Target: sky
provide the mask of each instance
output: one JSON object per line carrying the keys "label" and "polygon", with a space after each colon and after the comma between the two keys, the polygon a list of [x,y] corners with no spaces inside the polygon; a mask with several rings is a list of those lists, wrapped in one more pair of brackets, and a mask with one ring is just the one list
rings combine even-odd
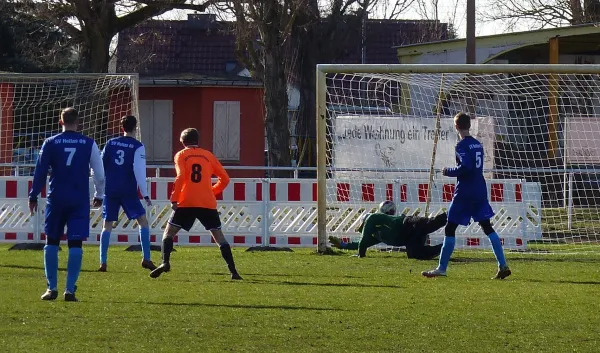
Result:
{"label": "sky", "polygon": [[[462,38],[466,37],[466,0],[438,0],[438,14],[440,21],[453,24],[457,31],[458,36]],[[490,11],[490,0],[476,0],[476,36],[483,36],[504,33],[506,25],[500,21],[490,22],[484,20],[481,13]],[[431,4],[436,0],[415,0],[412,6],[399,17],[403,19],[423,19],[422,11],[417,4],[420,2],[429,5],[426,11],[431,17],[434,13]],[[524,31],[528,30],[527,21],[520,26],[511,31]],[[394,0],[383,0],[390,4],[394,3]],[[380,14],[384,13],[383,9],[380,9]]]}
{"label": "sky", "polygon": [[[466,0],[437,0],[439,4],[438,9],[439,19],[443,22],[454,24],[457,31],[458,36],[462,38],[466,37]],[[476,0],[477,17],[476,26],[476,36],[483,36],[504,33],[505,25],[501,22],[486,22],[482,20],[481,12],[489,11],[489,2],[492,0]],[[423,12],[419,10],[417,3],[420,2],[430,6],[424,11],[433,19],[433,11],[431,5],[435,0],[415,0],[412,6],[398,17],[400,19],[424,19]],[[370,18],[384,18],[387,11],[388,14],[395,0],[380,0],[382,5],[377,8],[375,13],[370,14]],[[175,10],[161,16],[162,19],[185,19],[187,11],[179,10]],[[526,22],[520,27],[518,27],[511,31],[525,31],[529,29]],[[325,2],[329,0],[319,0]]]}

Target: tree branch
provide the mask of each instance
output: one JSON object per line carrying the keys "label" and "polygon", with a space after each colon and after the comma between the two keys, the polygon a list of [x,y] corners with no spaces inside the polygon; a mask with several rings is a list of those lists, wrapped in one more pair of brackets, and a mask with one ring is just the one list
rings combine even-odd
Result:
{"label": "tree branch", "polygon": [[188,3],[184,0],[173,0],[157,1],[145,0],[141,1],[139,0],[136,2],[147,5],[146,6],[117,19],[115,29],[115,33],[117,33],[128,27],[134,26],[146,20],[174,9],[192,10],[204,12],[207,8],[218,0],[208,0],[201,4],[196,4]]}
{"label": "tree branch", "polygon": [[68,22],[67,19],[72,16],[74,9],[69,7],[72,5],[62,4],[40,3],[36,3],[29,1],[24,4],[30,6],[33,12],[49,21],[66,32],[70,36],[77,41],[81,41],[81,37],[82,33],[80,29],[77,28]]}

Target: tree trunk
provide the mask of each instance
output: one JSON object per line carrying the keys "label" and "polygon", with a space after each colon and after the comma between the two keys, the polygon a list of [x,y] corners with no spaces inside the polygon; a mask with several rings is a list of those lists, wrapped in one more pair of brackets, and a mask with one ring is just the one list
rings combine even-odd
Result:
{"label": "tree trunk", "polygon": [[[304,140],[302,144],[303,150],[299,151],[299,165],[310,165],[305,161],[309,160],[316,164],[316,99],[315,95],[316,81],[316,67],[319,57],[319,48],[320,34],[318,30],[320,19],[318,4],[317,0],[310,0],[299,12],[295,23],[296,27],[292,37],[298,53],[296,72],[295,75],[298,79],[296,83],[299,91],[299,108],[297,126],[297,131],[298,135],[303,136]],[[310,144],[314,148],[309,148]]]}
{"label": "tree trunk", "polygon": [[111,33],[100,30],[95,30],[91,28],[85,28],[83,36],[84,40],[80,45],[79,56],[79,72],[86,73],[107,73],[110,59],[110,43],[113,35],[109,37],[104,33]]}
{"label": "tree trunk", "polygon": [[583,6],[585,14],[585,23],[595,23],[599,21],[600,17],[600,5],[597,0],[584,0],[583,2]]}
{"label": "tree trunk", "polygon": [[[291,163],[290,146],[289,147],[290,137],[288,119],[288,104],[287,83],[284,65],[283,51],[281,47],[277,49],[264,52],[264,71],[263,75],[264,93],[264,97],[266,112],[265,120],[267,139],[269,166],[291,167]],[[291,172],[287,171],[275,171],[270,174],[274,177],[290,177]]]}
{"label": "tree trunk", "polygon": [[[314,147],[311,152],[310,158],[316,165],[316,64],[321,63],[329,63],[334,62],[343,54],[347,47],[356,44],[356,39],[360,34],[360,23],[362,23],[362,15],[346,15],[341,13],[340,7],[324,21],[319,14],[317,1],[311,0],[298,16],[296,22],[299,26],[294,38],[294,42],[298,47],[299,56],[297,62],[302,63],[298,68],[300,103],[301,108],[298,125],[302,132],[314,138],[312,142]],[[309,158],[306,154],[303,158]]]}
{"label": "tree trunk", "polygon": [[583,8],[582,10],[581,1],[579,0],[570,0],[571,13],[572,13],[571,25],[575,25],[584,23]]}
{"label": "tree trunk", "polygon": [[[312,140],[306,140],[311,142],[315,146],[308,151],[305,151],[303,157],[312,161],[316,164],[316,90],[316,67],[319,57],[318,49],[318,44],[315,40],[317,37],[316,25],[307,25],[305,30],[299,41],[299,53],[302,53],[298,61],[302,63],[299,75],[300,110],[298,120],[299,131],[306,136],[310,136]],[[304,146],[308,146],[305,142]]]}

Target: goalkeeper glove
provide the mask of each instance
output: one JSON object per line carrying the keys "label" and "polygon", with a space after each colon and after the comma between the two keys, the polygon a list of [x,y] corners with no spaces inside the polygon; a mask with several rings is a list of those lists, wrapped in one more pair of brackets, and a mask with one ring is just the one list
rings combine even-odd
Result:
{"label": "goalkeeper glove", "polygon": [[29,209],[31,214],[32,214],[37,211],[38,205],[37,197],[33,198],[29,198]]}

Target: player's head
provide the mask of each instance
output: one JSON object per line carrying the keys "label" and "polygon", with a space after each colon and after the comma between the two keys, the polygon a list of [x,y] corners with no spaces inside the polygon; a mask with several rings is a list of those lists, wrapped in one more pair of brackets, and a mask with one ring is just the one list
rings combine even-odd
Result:
{"label": "player's head", "polygon": [[127,115],[129,116],[124,116],[121,120],[121,127],[124,133],[131,133],[135,131],[137,127],[137,118],[131,115]]}
{"label": "player's head", "polygon": [[463,112],[459,112],[454,118],[454,121],[455,129],[459,131],[469,130],[471,126],[471,117],[467,114]]}
{"label": "player's head", "polygon": [[193,128],[188,128],[184,130],[183,130],[181,134],[180,139],[181,143],[185,146],[197,146],[199,143],[199,133],[197,129]]}
{"label": "player's head", "polygon": [[388,200],[381,202],[379,206],[379,212],[382,213],[390,215],[395,215],[396,213],[396,206],[392,201]]}
{"label": "player's head", "polygon": [[60,116],[60,123],[67,128],[77,128],[79,120],[79,116],[78,111],[71,107],[69,107],[62,110]]}

